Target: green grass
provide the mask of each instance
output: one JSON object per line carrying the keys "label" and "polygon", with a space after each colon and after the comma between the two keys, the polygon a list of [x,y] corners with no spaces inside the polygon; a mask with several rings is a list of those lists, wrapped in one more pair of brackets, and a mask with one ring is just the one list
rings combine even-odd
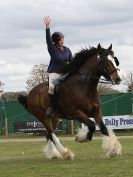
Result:
{"label": "green grass", "polygon": [[108,159],[102,151],[101,146],[101,140],[94,140],[89,143],[79,143],[72,141],[67,141],[61,142],[66,146],[75,152],[75,160],[71,161],[66,161],[54,159],[55,160],[50,160],[46,159],[43,153],[43,148],[46,142],[35,142],[15,143],[17,142],[0,143],[0,177],[132,177],[133,175],[133,143],[132,139],[121,139],[120,141],[123,147],[123,155],[120,157]]}

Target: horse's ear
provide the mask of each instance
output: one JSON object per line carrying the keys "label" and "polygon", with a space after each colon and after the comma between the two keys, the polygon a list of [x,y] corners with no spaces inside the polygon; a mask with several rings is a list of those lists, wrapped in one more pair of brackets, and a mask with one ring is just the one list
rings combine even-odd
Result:
{"label": "horse's ear", "polygon": [[100,42],[97,47],[98,50],[102,49],[101,48]]}
{"label": "horse's ear", "polygon": [[112,49],[112,44],[111,44],[108,49],[109,50],[111,51]]}

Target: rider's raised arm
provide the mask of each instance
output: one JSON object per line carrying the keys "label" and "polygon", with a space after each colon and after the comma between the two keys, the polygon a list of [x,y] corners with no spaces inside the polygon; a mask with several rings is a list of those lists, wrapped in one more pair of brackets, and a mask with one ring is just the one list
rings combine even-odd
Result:
{"label": "rider's raised arm", "polygon": [[54,52],[53,41],[51,37],[50,29],[51,19],[49,16],[47,16],[44,18],[44,22],[46,29],[46,39],[48,50],[50,55],[53,55]]}

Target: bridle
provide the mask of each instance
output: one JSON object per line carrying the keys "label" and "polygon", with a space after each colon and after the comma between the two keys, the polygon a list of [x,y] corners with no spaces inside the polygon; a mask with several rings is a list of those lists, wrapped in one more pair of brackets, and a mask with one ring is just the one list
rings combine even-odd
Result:
{"label": "bridle", "polygon": [[[120,70],[119,68],[115,68],[114,70],[109,73],[107,73],[107,71],[105,71],[106,61],[107,62],[108,62],[107,55],[104,55],[107,53],[105,52],[103,56],[98,54],[97,57],[97,62],[99,62],[99,66],[100,64],[102,68],[102,72],[99,74],[102,75],[100,74],[104,75],[104,72],[106,72],[106,76],[108,78],[110,78],[110,79],[108,82],[107,79],[103,79],[98,77],[99,76],[92,75],[91,76],[89,71],[83,72],[79,72],[79,71],[76,73],[84,76],[89,77],[89,79],[92,78],[94,78],[99,80],[99,83],[112,84],[114,84],[112,80],[111,79],[111,75],[115,72],[117,71],[121,71]],[[113,55],[112,57],[114,58]]]}

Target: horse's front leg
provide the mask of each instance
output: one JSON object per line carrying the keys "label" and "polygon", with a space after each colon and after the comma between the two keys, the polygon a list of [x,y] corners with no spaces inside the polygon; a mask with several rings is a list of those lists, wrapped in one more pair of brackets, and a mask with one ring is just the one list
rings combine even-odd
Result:
{"label": "horse's front leg", "polygon": [[101,132],[104,136],[103,137],[103,142],[102,147],[108,157],[114,157],[118,155],[122,154],[122,149],[121,145],[118,140],[114,133],[110,128],[110,130],[108,129],[107,128],[102,120],[102,115],[100,110],[98,111],[96,111],[94,116],[95,120],[99,127]]}
{"label": "horse's front leg", "polygon": [[95,123],[91,120],[89,118],[83,111],[79,110],[77,110],[76,118],[82,123],[84,123],[88,128],[88,130],[86,130],[80,129],[77,135],[76,134],[76,138],[75,141],[82,142],[84,142],[88,140],[90,141],[92,140],[93,132],[94,132],[96,127],[95,128]]}

